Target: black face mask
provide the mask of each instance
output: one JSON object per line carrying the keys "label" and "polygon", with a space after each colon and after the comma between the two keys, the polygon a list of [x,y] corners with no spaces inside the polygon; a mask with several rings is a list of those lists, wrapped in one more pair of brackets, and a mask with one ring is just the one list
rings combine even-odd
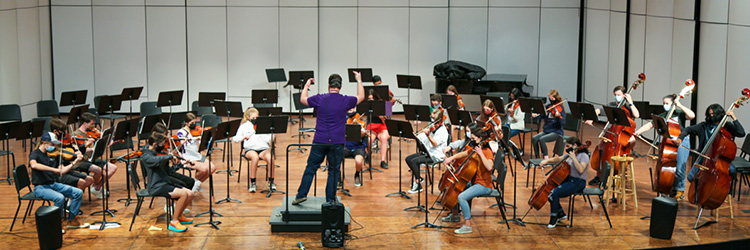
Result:
{"label": "black face mask", "polygon": [[350,112],[352,113],[347,113],[347,117],[352,117],[357,113],[355,112]]}
{"label": "black face mask", "polygon": [[715,123],[720,121],[723,117],[718,115],[714,115],[706,117],[706,121],[709,123]]}
{"label": "black face mask", "polygon": [[571,147],[569,148],[568,148],[565,150],[567,154],[568,153],[572,152],[576,149],[572,147]]}
{"label": "black face mask", "polygon": [[258,119],[252,119],[249,121],[253,124],[256,124],[257,120]]}
{"label": "black face mask", "polygon": [[190,124],[189,127],[192,131],[193,130],[195,129],[197,125],[194,123],[192,124]]}
{"label": "black face mask", "polygon": [[470,147],[475,147],[479,144],[474,140],[471,140],[469,144]]}
{"label": "black face mask", "polygon": [[165,146],[163,145],[157,145],[154,149],[155,152],[160,152],[164,150],[165,148]]}

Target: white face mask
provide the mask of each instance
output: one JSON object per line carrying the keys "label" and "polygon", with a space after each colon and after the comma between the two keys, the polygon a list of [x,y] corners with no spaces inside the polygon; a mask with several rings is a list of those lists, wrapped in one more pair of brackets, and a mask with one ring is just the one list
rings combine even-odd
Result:
{"label": "white face mask", "polygon": [[615,96],[615,101],[619,103],[620,102],[623,100],[623,96]]}
{"label": "white face mask", "polygon": [[672,105],[664,104],[663,103],[663,107],[665,111],[669,111],[671,109]]}
{"label": "white face mask", "polygon": [[470,131],[466,131],[466,138],[471,138],[471,132]]}

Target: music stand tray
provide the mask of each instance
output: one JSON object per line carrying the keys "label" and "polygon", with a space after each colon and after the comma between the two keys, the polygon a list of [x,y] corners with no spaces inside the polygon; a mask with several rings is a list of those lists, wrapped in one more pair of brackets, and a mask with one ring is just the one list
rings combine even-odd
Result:
{"label": "music stand tray", "polygon": [[579,102],[567,102],[572,116],[573,117],[579,120],[595,120],[593,121],[599,120],[594,107],[592,104]]}
{"label": "music stand tray", "polygon": [[151,115],[141,118],[143,119],[140,128],[138,132],[139,135],[150,133],[152,132],[153,128],[156,124],[157,123],[161,121],[161,115],[157,114],[155,115]]}
{"label": "music stand tray", "polygon": [[614,125],[623,126],[630,126],[628,119],[628,117],[624,110],[620,108],[610,107],[606,107],[605,105],[604,110],[610,124]]}
{"label": "music stand tray", "polygon": [[530,113],[542,115],[546,114],[546,110],[545,110],[543,102],[541,99],[531,98],[519,98],[519,104],[521,108],[521,110],[525,113]]}
{"label": "music stand tray", "polygon": [[361,78],[362,82],[373,82],[373,73],[371,68],[349,68],[347,69],[348,75],[348,79],[350,83],[355,83],[357,82],[355,78],[354,71],[360,72],[361,74]]}
{"label": "music stand tray", "polygon": [[450,120],[450,124],[454,124],[458,126],[466,126],[472,122],[473,120],[471,116],[470,112],[466,111],[453,109],[449,109],[448,112],[448,116]]}
{"label": "music stand tray", "polygon": [[308,71],[289,71],[289,79],[287,83],[284,87],[291,85],[293,88],[298,89],[302,89],[303,86],[308,79],[313,78],[314,78],[314,71],[310,70]]}
{"label": "music stand tray", "polygon": [[502,98],[494,96],[481,95],[480,98],[482,104],[487,100],[491,100],[495,106],[496,111],[499,115],[504,116],[506,113],[504,102]]}
{"label": "music stand tray", "polygon": [[416,75],[401,75],[397,74],[396,76],[397,80],[397,88],[418,89],[422,89],[421,78],[420,76]]}
{"label": "music stand tray", "polygon": [[431,120],[429,108],[429,106],[423,105],[413,105],[405,104],[404,106],[403,104],[405,119],[411,121],[421,121],[430,122]]}
{"label": "music stand tray", "polygon": [[85,103],[86,103],[87,91],[89,90],[82,90],[78,91],[70,91],[61,93],[61,98],[59,106],[64,107],[64,106],[81,105]]}
{"label": "music stand tray", "polygon": [[158,115],[160,120],[161,120],[167,123],[168,127],[167,129],[172,130],[181,128],[183,124],[184,118],[188,112],[184,111],[186,112],[164,113]]}
{"label": "music stand tray", "polygon": [[[220,116],[235,117],[243,117],[244,115],[241,102],[229,101],[215,101],[214,106],[216,111],[216,115]],[[216,140],[220,140],[222,139],[217,139],[213,138]]]}
{"label": "music stand tray", "polygon": [[121,108],[122,100],[122,96],[120,95],[111,95],[107,96],[103,96],[99,97],[99,102],[97,105],[97,112],[101,115],[112,113],[115,111],[119,111]]}
{"label": "music stand tray", "polygon": [[373,116],[383,116],[386,114],[385,101],[379,100],[367,100],[369,101],[364,101],[357,105],[356,112],[362,115],[366,116],[371,114]]}
{"label": "music stand tray", "polygon": [[79,123],[80,117],[83,113],[88,111],[90,105],[86,104],[84,105],[75,107],[71,109],[67,119],[67,125]]}
{"label": "music stand tray", "polygon": [[457,100],[457,96],[455,95],[444,94],[440,94],[442,98],[442,102],[441,106],[445,109],[458,109],[459,107]]}
{"label": "music stand tray", "polygon": [[251,93],[251,100],[252,104],[274,104],[278,102],[278,90],[276,89],[253,89]]}
{"label": "music stand tray", "polygon": [[371,86],[364,86],[365,96],[365,100],[367,100],[368,94],[370,89],[374,89],[375,93],[379,96],[381,100],[389,100],[390,98],[390,94],[388,85],[381,85],[373,86],[375,85]]}
{"label": "music stand tray", "polygon": [[180,105],[182,104],[182,102],[184,90],[178,90],[174,91],[170,91],[160,92],[158,98],[157,103],[157,107],[159,107],[170,106],[168,107]]}
{"label": "music stand tray", "polygon": [[287,80],[286,75],[283,68],[270,68],[265,70],[268,82],[270,83],[275,82],[286,82]]}
{"label": "music stand tray", "polygon": [[226,99],[226,93],[224,92],[199,92],[199,95],[198,106],[204,107],[208,107],[213,106],[214,101],[225,101]]}
{"label": "music stand tray", "polygon": [[282,107],[259,107],[255,108],[259,111],[259,116],[277,116],[282,115],[283,111],[282,112]]}

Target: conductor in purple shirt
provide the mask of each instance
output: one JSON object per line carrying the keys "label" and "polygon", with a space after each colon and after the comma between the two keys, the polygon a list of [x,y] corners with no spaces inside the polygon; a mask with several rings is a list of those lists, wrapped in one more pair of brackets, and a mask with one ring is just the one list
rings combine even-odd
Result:
{"label": "conductor in purple shirt", "polygon": [[313,78],[308,79],[303,88],[300,98],[300,102],[316,109],[317,117],[313,142],[307,161],[307,165],[295,198],[292,204],[297,205],[307,200],[307,196],[315,174],[323,161],[327,157],[329,163],[326,190],[326,202],[336,202],[336,184],[340,175],[340,170],[345,142],[345,128],[348,110],[355,107],[364,100],[365,94],[360,72],[354,71],[357,84],[357,97],[347,96],[339,94],[342,84],[342,77],[336,73],[329,76],[328,83],[328,93],[308,97],[308,89],[314,82]]}

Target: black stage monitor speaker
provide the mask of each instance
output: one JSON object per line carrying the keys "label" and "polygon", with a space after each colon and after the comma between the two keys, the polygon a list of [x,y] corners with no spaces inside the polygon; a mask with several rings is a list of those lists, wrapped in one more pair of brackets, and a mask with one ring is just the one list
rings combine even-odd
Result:
{"label": "black stage monitor speaker", "polygon": [[344,246],[345,218],[344,216],[345,208],[343,204],[338,202],[334,203],[327,202],[322,205],[321,221],[322,225],[322,243],[324,247],[335,248],[339,248]]}
{"label": "black stage monitor speaker", "polygon": [[38,237],[41,250],[52,249],[58,249],[62,247],[62,235],[61,212],[60,208],[55,206],[42,206],[36,210],[35,215]]}
{"label": "black stage monitor speaker", "polygon": [[671,239],[673,232],[678,208],[678,204],[675,199],[666,197],[657,197],[652,200],[652,205],[650,227],[650,237],[662,239]]}

